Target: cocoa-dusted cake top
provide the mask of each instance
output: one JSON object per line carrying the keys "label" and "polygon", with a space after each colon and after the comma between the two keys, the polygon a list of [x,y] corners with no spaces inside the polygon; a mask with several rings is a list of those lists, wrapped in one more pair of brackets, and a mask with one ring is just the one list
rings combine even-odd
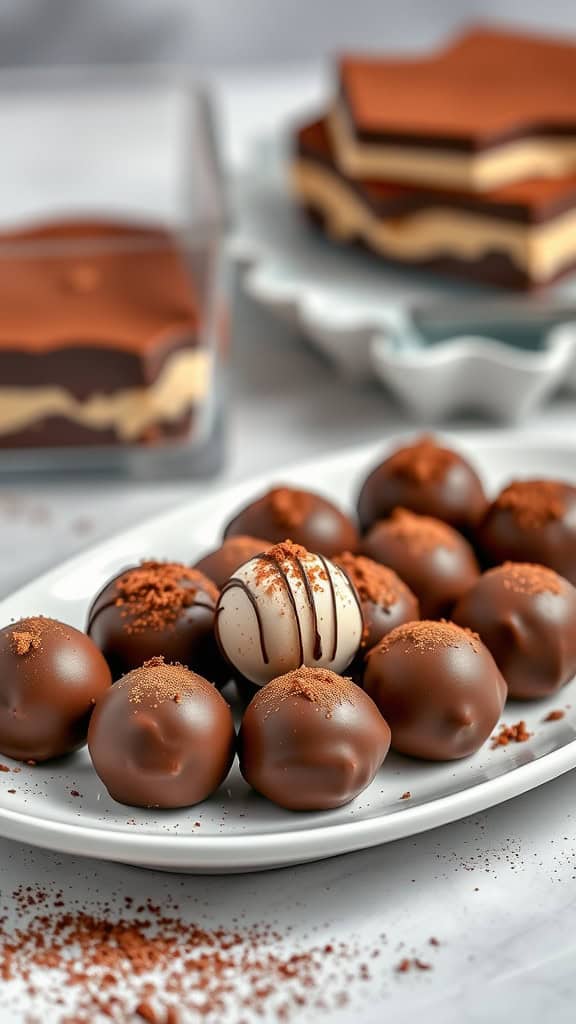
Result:
{"label": "cocoa-dusted cake top", "polygon": [[56,348],[113,348],[135,353],[143,353],[181,337],[191,344],[197,330],[198,314],[196,289],[176,240],[166,231],[153,227],[105,220],[77,221],[55,222],[0,236],[0,349],[43,353]]}
{"label": "cocoa-dusted cake top", "polygon": [[406,58],[345,55],[339,62],[339,75],[341,88],[358,136],[373,140],[399,141],[412,144],[425,143],[471,151],[520,137],[576,134],[576,45],[563,40],[480,26],[467,32],[435,54]]}

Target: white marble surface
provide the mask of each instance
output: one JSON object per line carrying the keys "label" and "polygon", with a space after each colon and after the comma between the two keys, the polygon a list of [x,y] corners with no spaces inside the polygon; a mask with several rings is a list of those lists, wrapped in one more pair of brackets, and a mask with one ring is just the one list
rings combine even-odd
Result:
{"label": "white marble surface", "polygon": [[[271,921],[294,947],[311,940],[353,940],[366,955],[376,944],[383,952],[369,982],[350,983],[350,1006],[325,1017],[336,1022],[406,1020],[425,1011],[429,1024],[479,1024],[484,1021],[505,1022],[513,1015],[530,1024],[546,1020],[562,1023],[574,1020],[576,933],[576,830],[573,773],[533,793],[484,814],[418,838],[320,864],[257,876],[185,879],[58,856],[0,841],[0,888],[5,902],[18,884],[36,881],[44,886],[64,889],[67,905],[89,908],[96,894],[150,895],[159,901],[170,893],[186,915],[215,925],[244,914],[248,920]],[[301,340],[244,299],[236,306],[229,458],[223,479],[239,479],[266,467],[412,427],[380,391],[350,391]],[[0,591],[2,595],[72,552],[131,523],[218,483],[158,485],[151,487],[26,485],[8,488],[0,482]],[[241,140],[260,130],[257,98],[265,95],[264,118],[273,116],[273,77],[267,85],[251,76],[222,78],[219,90],[225,101],[225,125],[235,124],[226,151],[238,160]],[[542,434],[575,435],[574,402],[558,400],[529,424]],[[311,99],[322,78],[315,73],[283,79],[277,97],[282,110],[294,110]],[[406,955],[419,955],[433,963],[433,970],[398,975],[393,968]],[[3,1000],[2,1021],[25,1022],[27,1006],[9,1010]],[[427,945],[432,934],[442,942],[436,950]],[[297,1024],[311,1019],[303,1009]]]}

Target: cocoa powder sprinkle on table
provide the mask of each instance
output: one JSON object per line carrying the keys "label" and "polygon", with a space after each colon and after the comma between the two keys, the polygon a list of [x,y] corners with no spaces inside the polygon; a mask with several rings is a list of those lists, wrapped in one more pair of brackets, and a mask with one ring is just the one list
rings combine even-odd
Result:
{"label": "cocoa powder sprinkle on table", "polygon": [[[129,897],[119,898],[116,913],[113,898],[81,911],[60,892],[30,884],[19,888],[0,905],[0,976],[5,983],[16,982],[15,988],[6,987],[2,998],[7,1009],[25,998],[28,1024],[101,1024],[105,1019],[116,1024],[178,1024],[201,1020],[213,1024],[229,1019],[248,1024],[260,1018],[284,1020],[328,1014],[348,999],[345,978],[353,975],[367,983],[370,978],[364,953],[352,942],[319,942],[287,947],[286,938],[268,924],[209,926],[182,919],[172,900],[160,906],[149,901],[134,907],[126,918]],[[17,918],[13,929],[6,923]]]}
{"label": "cocoa powder sprinkle on table", "polygon": [[512,742],[520,743],[525,742],[530,739],[533,734],[527,730],[526,724],[523,719],[518,722],[509,726],[503,723],[500,727],[499,732],[492,737],[492,750],[502,746],[506,746]]}

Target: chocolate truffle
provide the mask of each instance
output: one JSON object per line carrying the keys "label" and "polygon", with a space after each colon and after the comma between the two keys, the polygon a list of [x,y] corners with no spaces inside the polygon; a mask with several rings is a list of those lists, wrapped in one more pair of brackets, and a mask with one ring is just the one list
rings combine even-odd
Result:
{"label": "chocolate truffle", "polygon": [[509,560],[547,565],[576,585],[576,487],[562,481],[550,480],[524,480],[513,482],[504,488],[489,508],[478,532],[479,547],[487,565],[496,565]]}
{"label": "chocolate truffle", "polygon": [[345,550],[357,551],[358,535],[354,523],[333,504],[322,497],[310,492],[286,487],[276,487],[240,511],[225,529],[225,538],[240,534],[266,538],[273,543],[281,543],[287,536],[296,543],[315,553],[331,557]]}
{"label": "chocolate truffle", "polygon": [[411,445],[398,449],[371,472],[362,487],[358,501],[358,511],[361,528],[366,531],[378,519],[387,518],[398,507],[445,521],[457,529],[467,532],[479,522],[485,511],[487,503],[480,478],[468,462],[460,454],[436,444],[433,438],[423,437]]}
{"label": "chocolate truffle", "polygon": [[87,632],[102,651],[110,667],[114,680],[151,658],[160,654],[170,661],[179,662],[212,678],[216,670],[221,668],[213,632],[215,608],[219,593],[214,584],[199,571],[178,563],[148,561],[127,569],[107,583],[94,600],[88,615]]}
{"label": "chocolate truffle", "polygon": [[362,613],[356,591],[343,571],[321,555],[313,554],[287,540],[271,548],[243,565],[227,583],[221,593],[216,612],[216,633],[221,650],[235,669],[251,682],[262,686],[276,677],[302,665],[326,667],[339,672],[348,666],[358,651],[363,631]]}
{"label": "chocolate truffle", "polygon": [[216,790],[228,774],[234,755],[235,735],[231,711],[222,696],[206,679],[178,664],[168,664],[161,657],[150,659],[141,667],[129,673],[113,686],[98,704],[91,721],[88,737],[89,751],[96,771],[112,798],[121,803],[139,807],[172,808],[190,806],[203,800]]}
{"label": "chocolate truffle", "polygon": [[334,559],[336,565],[340,566],[354,585],[359,596],[363,615],[364,629],[361,644],[361,649],[369,649],[400,624],[419,619],[419,607],[417,598],[393,570],[368,558],[346,552]]}
{"label": "chocolate truffle", "polygon": [[211,579],[219,591],[242,564],[271,546],[270,541],[242,535],[236,535],[225,539],[221,546],[211,551],[195,564],[195,568]]}
{"label": "chocolate truffle", "polygon": [[566,580],[549,568],[533,564],[507,562],[503,565],[486,572],[456,606],[453,615],[456,622],[477,632],[492,654],[507,684],[510,697],[522,699],[541,698],[553,693],[570,680],[576,673],[576,589]]}
{"label": "chocolate truffle", "polygon": [[401,753],[429,760],[450,760],[465,757],[475,752],[491,734],[500,716],[506,697],[506,685],[491,654],[475,633],[448,622],[422,621],[399,626],[368,653],[364,685],[386,719],[392,731],[392,746]]}
{"label": "chocolate truffle", "polygon": [[403,509],[397,509],[389,519],[377,522],[364,538],[362,545],[363,553],[374,560],[392,568],[409,587],[418,599],[422,616],[429,618],[439,618],[447,616],[456,602],[476,581],[479,575],[479,568],[472,548],[459,532],[440,520],[418,515]]}
{"label": "chocolate truffle", "polygon": [[89,721],[95,702],[107,692],[112,682],[109,669],[100,651],[86,635],[73,627],[52,619],[39,616],[22,619],[0,629],[0,753],[16,759],[42,761],[72,752],[85,744]]}
{"label": "chocolate truffle", "polygon": [[280,806],[293,811],[310,811],[334,808],[349,802],[369,785],[387,755],[390,744],[390,729],[372,700],[352,682],[326,669],[300,668],[272,681],[255,696],[244,714],[239,737],[240,769],[246,781],[261,794]]}

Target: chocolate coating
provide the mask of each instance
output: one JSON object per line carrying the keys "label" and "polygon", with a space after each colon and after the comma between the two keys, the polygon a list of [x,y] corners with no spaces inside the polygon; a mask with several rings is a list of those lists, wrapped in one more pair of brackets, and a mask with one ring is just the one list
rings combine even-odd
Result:
{"label": "chocolate coating", "polygon": [[355,556],[347,551],[333,561],[342,568],[355,587],[360,600],[364,624],[361,646],[361,650],[369,649],[400,624],[419,619],[419,607],[418,600],[409,588],[392,569],[363,556]]}
{"label": "chocolate coating", "polygon": [[377,522],[363,539],[362,552],[370,558],[392,568],[409,587],[418,599],[422,616],[426,618],[439,618],[449,616],[452,608],[459,599],[476,581],[479,575],[479,568],[472,548],[461,534],[444,522],[424,516],[419,516],[402,509],[397,509],[389,519]]}
{"label": "chocolate coating", "polygon": [[109,581],[95,598],[88,615],[87,632],[102,651],[110,667],[114,680],[160,654],[170,661],[181,663],[211,679],[219,677],[222,667],[213,632],[215,610],[218,592],[212,581],[196,570],[180,564],[149,561],[127,569]]}
{"label": "chocolate coating", "polygon": [[438,445],[431,438],[423,437],[411,445],[398,449],[371,472],[364,483],[358,499],[358,512],[361,528],[365,531],[378,520],[389,517],[396,508],[400,507],[444,521],[458,529],[467,532],[479,522],[485,511],[487,503],[481,480],[470,464],[458,453]]}
{"label": "chocolate coating", "polygon": [[358,532],[352,520],[326,499],[311,492],[278,486],[247,506],[234,517],[225,529],[225,538],[241,534],[264,538],[277,544],[288,538],[312,552],[330,557],[345,550],[356,551],[358,544]]}
{"label": "chocolate coating", "polygon": [[112,680],[107,664],[97,647],[84,633],[59,621],[43,617],[30,617],[11,624],[0,630],[0,753],[19,760],[45,761],[74,751],[85,743],[89,721],[95,702],[110,688]]}
{"label": "chocolate coating", "polygon": [[475,752],[491,734],[500,716],[506,697],[506,685],[491,654],[476,635],[452,623],[424,621],[401,625],[368,653],[364,685],[391,727],[392,746],[401,753],[428,760],[450,760],[465,757]]}
{"label": "chocolate coating", "polygon": [[168,665],[160,658],[153,658],[142,667],[131,672],[114,685],[96,707],[89,729],[88,744],[95,770],[113,799],[132,806],[166,808],[191,806],[203,800],[216,790],[228,774],[234,755],[235,735],[231,711],[220,693],[205,679],[181,665]]}
{"label": "chocolate coating", "polygon": [[221,546],[211,551],[197,562],[195,564],[195,568],[209,578],[220,590],[241,565],[270,547],[269,541],[239,534],[225,539]]}
{"label": "chocolate coating", "polygon": [[544,697],[558,690],[576,674],[576,589],[554,571],[539,565],[509,562],[485,573],[457,605],[453,614],[454,621],[477,632],[492,654],[507,684],[510,698],[531,699]]}
{"label": "chocolate coating", "polygon": [[338,807],[349,802],[370,784],[386,756],[390,745],[390,730],[372,700],[351,681],[325,669],[302,668],[273,680],[254,697],[244,715],[239,736],[240,767],[245,780],[261,794],[280,806],[293,811],[312,811]]}
{"label": "chocolate coating", "polygon": [[478,544],[486,565],[496,565],[508,560],[541,564],[553,569],[576,585],[576,487],[565,482],[552,480],[524,480],[513,482],[503,489],[489,508],[478,532]]}

